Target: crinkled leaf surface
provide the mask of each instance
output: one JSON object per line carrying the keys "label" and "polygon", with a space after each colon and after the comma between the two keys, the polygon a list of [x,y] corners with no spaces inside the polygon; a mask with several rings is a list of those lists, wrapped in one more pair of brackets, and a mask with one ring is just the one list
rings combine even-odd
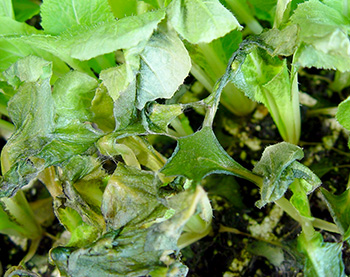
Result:
{"label": "crinkled leaf surface", "polygon": [[169,31],[168,32],[158,31],[150,39],[140,56],[141,57],[140,72],[138,80],[137,103],[137,108],[141,109],[145,106],[146,102],[154,100],[158,98],[171,98],[187,76],[191,68],[191,63],[189,55],[182,42],[176,34],[175,32]]}
{"label": "crinkled leaf surface", "polygon": [[199,181],[207,175],[215,173],[221,173],[232,174],[238,176],[244,176],[245,173],[249,171],[242,167],[231,158],[220,145],[210,127],[204,127],[199,131],[192,135],[184,137],[178,139],[178,144],[172,156],[161,170],[162,173],[168,176],[184,176],[195,181]]}
{"label": "crinkled leaf surface", "polygon": [[[55,107],[50,85],[51,69],[51,64],[37,57],[30,56],[19,61],[10,68],[5,74],[9,83],[15,87],[18,87],[17,93],[13,96],[9,103],[9,115],[16,127],[16,131],[5,146],[2,152],[2,162],[3,172],[7,172],[2,183],[2,195],[11,195],[19,188],[27,183],[46,167],[65,161],[74,155],[83,153],[94,144],[94,142],[102,135],[97,130],[93,129],[89,123],[82,123],[76,118],[68,124],[57,125],[54,120],[59,121],[55,116],[60,117],[60,114],[55,114]],[[76,104],[80,102],[75,97],[81,94],[77,94],[73,97],[67,98],[64,107],[66,110],[83,108]],[[66,93],[65,89],[58,89],[55,93]],[[69,77],[65,81],[75,82],[75,80]],[[77,111],[80,115],[87,111],[84,108],[81,112]],[[82,84],[86,80],[80,80],[80,89]],[[61,123],[66,121],[61,119]]]}
{"label": "crinkled leaf surface", "polygon": [[305,276],[346,276],[344,272],[344,265],[342,259],[342,243],[332,243],[324,242],[321,234],[315,232],[314,236],[308,240],[303,233],[298,237],[298,250],[304,254],[304,272]]}
{"label": "crinkled leaf surface", "polygon": [[36,154],[45,143],[42,138],[51,131],[53,126],[54,108],[51,92],[50,79],[52,72],[52,67],[50,63],[34,56],[30,56],[21,60],[9,68],[4,74],[10,84],[15,87],[18,87],[17,93],[10,100],[8,108],[9,114],[17,130],[8,141],[2,152],[2,167],[5,172],[20,159],[24,159]]}
{"label": "crinkled leaf surface", "polygon": [[[67,0],[45,0],[41,7],[41,16],[42,20],[41,24],[47,34],[58,35],[66,30],[79,25],[87,26],[92,25],[98,22],[113,21],[114,18],[107,0],[73,0],[75,1]],[[52,16],[56,14],[61,16]]]}
{"label": "crinkled leaf surface", "polygon": [[347,190],[343,193],[339,195],[335,195],[329,192],[325,189],[321,187],[321,191],[327,204],[334,221],[337,225],[343,236],[344,240],[350,239],[350,210],[349,212],[350,206],[350,189]]}
{"label": "crinkled leaf surface", "polygon": [[[120,230],[109,232],[93,244],[87,247],[78,249],[61,247],[56,248],[51,251],[51,257],[59,269],[61,273],[70,276],[118,276],[122,277],[127,276],[146,276],[152,271],[163,269],[165,271],[163,276],[175,276],[177,275],[169,273],[174,271],[180,274],[176,276],[181,276],[181,274],[186,275],[187,271],[182,264],[176,263],[167,270],[165,265],[160,261],[163,251],[156,250],[150,251],[145,250],[144,246],[148,229],[141,229],[130,231],[125,229],[121,233]],[[165,275],[168,270],[169,275]]]}
{"label": "crinkled leaf surface", "polygon": [[208,0],[204,1],[200,0],[173,0],[166,9],[171,23],[175,29],[180,35],[191,43],[195,44],[200,43],[207,43],[224,35],[235,29],[242,29],[235,17],[217,0]]}
{"label": "crinkled leaf surface", "polygon": [[308,193],[314,190],[321,183],[317,176],[309,169],[296,161],[304,157],[302,149],[295,145],[284,142],[267,147],[264,151],[260,160],[255,166],[253,170],[254,173],[264,177],[264,181],[260,191],[261,195],[261,199],[255,204],[261,208],[266,204],[275,201],[282,197],[294,179],[303,179],[306,181],[304,190]]}
{"label": "crinkled leaf surface", "polygon": [[166,208],[161,204],[157,198],[160,185],[160,181],[153,172],[145,171],[135,168],[126,166],[119,164],[116,170],[109,180],[103,196],[102,208],[101,209],[105,219],[109,227],[115,230],[128,225],[135,226],[146,223],[145,221],[153,220],[148,217],[153,213],[153,219],[155,214],[162,215],[158,212],[165,212]]}

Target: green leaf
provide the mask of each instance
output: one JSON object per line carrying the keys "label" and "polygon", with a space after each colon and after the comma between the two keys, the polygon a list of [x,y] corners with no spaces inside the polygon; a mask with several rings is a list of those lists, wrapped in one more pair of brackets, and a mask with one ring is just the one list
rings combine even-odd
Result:
{"label": "green leaf", "polygon": [[335,195],[329,192],[325,189],[321,187],[321,192],[327,204],[329,210],[334,220],[343,236],[344,241],[350,239],[350,215],[349,210],[350,204],[350,190],[347,190],[343,193],[339,195]]}
{"label": "green leaf", "polygon": [[58,267],[61,273],[70,276],[108,276],[110,275],[123,277],[126,276],[145,276],[154,271],[162,269],[163,276],[167,276],[165,272],[169,271],[170,276],[176,276],[171,274],[172,270],[186,275],[187,271],[178,263],[172,261],[167,270],[167,266],[160,261],[163,251],[145,251],[144,246],[148,229],[140,229],[132,231],[112,231],[106,234],[93,244],[84,248],[77,249],[73,248],[57,247],[51,251],[51,258]]}
{"label": "green leaf", "polygon": [[[89,0],[85,1],[77,0],[73,1],[67,0],[60,1],[56,0],[45,0],[41,6],[41,16],[42,20],[41,24],[47,34],[58,35],[66,30],[80,25],[85,26],[89,26],[100,22],[113,21],[114,19],[107,0]],[[60,14],[60,16],[52,16],[56,14]]]}
{"label": "green leaf", "polygon": [[138,0],[130,0],[126,1],[122,0],[108,0],[108,2],[115,18],[120,19],[124,17],[131,16],[137,14]]}
{"label": "green leaf", "polygon": [[210,127],[204,127],[199,131],[189,136],[179,138],[177,146],[172,156],[161,170],[162,173],[168,176],[183,176],[191,180],[199,181],[206,176],[215,173],[219,173],[232,174],[240,177],[244,177],[250,172],[241,166],[230,157],[220,145]]}
{"label": "green leaf", "polygon": [[181,36],[193,44],[202,43],[206,43],[223,36],[233,30],[242,28],[234,16],[226,8],[222,6],[220,2],[216,0],[208,0],[204,1],[200,0],[173,0],[167,8],[169,19],[172,25]]}
{"label": "green leaf", "polygon": [[273,24],[276,11],[277,0],[269,0],[265,1],[255,0],[249,0],[249,4],[251,5],[255,12],[255,14],[258,19],[270,22],[271,27]]}
{"label": "green leaf", "polygon": [[307,194],[308,194],[308,190],[303,188],[306,187],[302,185],[305,180],[301,179],[299,180],[297,179],[293,181],[293,182],[290,186],[290,188],[293,193],[292,197],[290,199],[291,204],[298,210],[301,216],[311,218],[311,214],[309,202]]}
{"label": "green leaf", "polygon": [[304,272],[305,276],[346,276],[344,272],[344,265],[342,259],[342,243],[330,243],[324,242],[321,234],[315,232],[313,237],[309,239],[302,233],[298,238],[298,250],[304,254]]}
{"label": "green leaf", "polygon": [[115,230],[127,225],[135,226],[139,226],[155,219],[156,216],[162,216],[166,209],[158,200],[158,189],[161,184],[159,180],[153,172],[145,171],[135,168],[126,166],[119,164],[117,168],[109,180],[103,195],[102,207],[101,209],[108,227]]}
{"label": "green leaf", "polygon": [[254,173],[264,177],[264,181],[260,191],[261,195],[261,199],[255,204],[260,208],[266,204],[277,200],[282,197],[287,190],[289,186],[293,183],[294,179],[303,179],[307,182],[303,183],[305,192],[310,193],[322,183],[315,174],[305,166],[295,161],[301,159],[304,155],[302,149],[295,145],[284,142],[267,147],[264,151],[260,160],[255,166],[253,170]]}
{"label": "green leaf", "polygon": [[190,58],[187,51],[175,32],[167,31],[169,32],[157,31],[151,38],[140,55],[140,72],[138,80],[138,87],[137,108],[142,109],[148,101],[151,101],[160,98],[171,98],[187,76],[191,68]]}
{"label": "green leaf", "polygon": [[13,0],[13,6],[16,20],[22,22],[24,22],[36,15],[39,14],[40,10],[40,6],[36,3],[33,2],[29,0]]}

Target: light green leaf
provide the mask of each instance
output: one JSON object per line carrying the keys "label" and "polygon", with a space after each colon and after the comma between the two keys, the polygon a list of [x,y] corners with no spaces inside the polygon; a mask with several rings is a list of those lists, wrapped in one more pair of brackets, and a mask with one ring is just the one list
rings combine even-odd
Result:
{"label": "light green leaf", "polygon": [[298,180],[299,179],[295,179],[289,188],[290,188],[293,193],[292,197],[290,199],[291,204],[298,210],[301,216],[311,218],[311,214],[309,202],[307,194],[308,194],[308,190],[304,189],[304,188],[301,183],[306,182],[306,181],[302,179]]}
{"label": "light green leaf", "polygon": [[35,55],[49,61],[53,61],[53,70],[56,75],[60,76],[69,71],[69,67],[62,61],[46,51],[44,51],[28,44],[22,41],[18,41],[14,40],[8,38],[13,35],[20,36],[29,36],[41,33],[33,27],[27,24],[18,22],[10,18],[0,17],[0,23],[2,27],[0,30],[0,71],[6,70],[7,68],[21,58],[25,57],[29,55]]}
{"label": "light green leaf", "polygon": [[140,70],[138,81],[137,109],[142,109],[148,101],[151,101],[160,98],[171,98],[187,76],[191,68],[191,63],[189,55],[182,42],[174,32],[170,31],[166,32],[160,31],[154,34],[149,41],[140,55],[141,59]]}
{"label": "light green leaf", "polygon": [[206,43],[223,36],[233,30],[242,28],[234,16],[217,0],[208,0],[204,1],[200,0],[173,0],[166,9],[171,23],[175,29],[180,35],[191,43],[195,44],[200,43]]}
{"label": "light green leaf", "polygon": [[243,177],[250,172],[241,166],[230,157],[220,145],[210,127],[204,127],[199,131],[192,135],[184,137],[178,139],[178,144],[172,156],[161,170],[162,173],[168,176],[183,176],[191,180],[199,181],[206,176],[215,173],[219,173],[232,174],[241,177]]}
{"label": "light green leaf", "polygon": [[302,149],[295,145],[284,142],[267,147],[264,151],[260,161],[255,166],[253,170],[254,173],[264,177],[264,181],[260,191],[261,195],[261,199],[255,204],[260,208],[266,204],[277,200],[282,197],[290,185],[293,183],[294,179],[303,179],[307,182],[303,183],[305,192],[309,193],[322,183],[314,173],[306,167],[295,161],[301,159],[304,155]]}
{"label": "light green leaf", "polygon": [[147,107],[147,111],[145,111],[145,120],[144,124],[146,124],[148,129],[154,132],[167,133],[168,133],[168,127],[169,123],[183,112],[183,106],[174,104],[175,105],[164,105],[153,103]]}
{"label": "light green leaf", "polygon": [[81,217],[77,211],[69,207],[57,207],[56,211],[56,215],[60,222],[65,228],[67,230],[71,233],[70,239],[67,245],[69,247],[82,247],[95,241],[98,237],[99,233],[97,228],[90,225],[84,222]]}
{"label": "light green leaf", "polygon": [[[30,56],[19,61],[7,70],[4,74],[8,80],[14,87],[18,87],[17,93],[11,98],[8,104],[9,115],[14,123],[16,130],[3,149],[1,156],[2,162],[2,170],[5,174],[1,184],[2,190],[2,195],[7,196],[13,194],[16,190],[25,185],[41,171],[50,165],[62,162],[73,156],[84,152],[94,145],[94,143],[102,134],[91,127],[91,125],[74,120],[67,125],[55,125],[54,119],[55,113],[55,108],[50,85],[51,69],[51,63],[45,61],[37,57]],[[69,105],[76,109],[76,103],[67,101],[65,107],[69,110]]]}
{"label": "light green leaf", "polygon": [[157,198],[158,194],[158,189],[161,183],[153,172],[145,171],[131,167],[127,167],[121,164],[119,164],[116,170],[109,180],[103,195],[102,207],[101,209],[108,227],[116,230],[124,226],[140,226],[155,219],[157,216],[161,217],[167,209],[161,204]]}
{"label": "light green leaf", "polygon": [[174,215],[167,220],[152,225],[149,229],[144,249],[148,251],[174,249],[182,248],[190,244],[207,235],[211,229],[210,228],[212,217],[212,209],[208,198],[202,187],[198,185],[195,190],[188,190],[178,194],[169,199],[168,203],[169,207],[175,211]]}
{"label": "light green leaf", "polygon": [[312,41],[303,43],[301,45],[297,51],[294,58],[296,66],[307,67],[313,67],[327,69],[332,69],[342,71],[340,72],[350,71],[350,42],[347,34],[343,32],[339,29],[334,29],[336,30],[320,38],[314,38]]}
{"label": "light green leaf", "polygon": [[335,195],[329,192],[325,189],[321,187],[321,192],[327,204],[329,210],[334,220],[343,236],[344,241],[350,239],[350,213],[349,209],[350,205],[350,189],[347,190],[343,193],[339,195]]}
{"label": "light green leaf", "polygon": [[93,122],[97,124],[99,129],[103,130],[105,132],[112,132],[115,128],[115,120],[113,112],[114,105],[113,100],[110,96],[105,86],[100,85],[97,89],[94,97],[91,104],[91,110],[93,113]]}
{"label": "light green leaf", "polygon": [[121,49],[128,49],[137,45],[143,41],[147,41],[151,36],[153,32],[157,27],[158,23],[164,18],[165,14],[163,10],[157,10],[157,11],[145,13],[140,15],[123,18],[117,21],[109,21],[100,23],[96,23],[90,26],[80,26],[62,35],[57,45],[64,48],[64,50],[68,52],[71,57],[83,60],[87,60],[94,57]]}
{"label": "light green leaf", "polygon": [[[47,34],[58,35],[66,30],[80,25],[85,26],[90,26],[100,22],[113,21],[114,18],[107,0],[87,0],[83,1],[79,0],[45,0],[41,6],[41,16],[42,20],[41,24]],[[58,14],[61,16],[52,16]]]}
{"label": "light green leaf", "polygon": [[10,0],[2,0],[0,3],[0,16],[8,17],[12,19],[14,19],[14,13],[12,5],[12,1]]}
{"label": "light green leaf", "polygon": [[[160,276],[176,276],[170,272],[179,271],[186,276],[187,270],[184,270],[182,265],[174,261],[167,266],[160,261],[163,251],[145,251],[144,246],[148,229],[139,229],[133,231],[123,230],[123,233],[119,230],[109,232],[93,244],[89,246],[80,249],[60,247],[55,248],[51,252],[51,258],[60,270],[61,274],[71,276],[85,276],[89,277],[98,276],[110,276],[110,275],[123,277],[140,276],[147,276],[150,272],[160,270],[165,274]],[[166,274],[169,270],[169,275]]]}
{"label": "light green leaf", "polygon": [[265,50],[254,44],[248,43],[237,54],[231,66],[233,70],[230,75],[230,80],[250,98],[258,102],[262,102],[268,109],[281,135],[284,140],[295,144],[299,141],[300,133],[300,114],[298,90],[297,75],[289,76],[289,70],[287,67],[286,60],[281,60],[277,57],[273,57]]}
{"label": "light green leaf", "polygon": [[338,121],[342,126],[348,130],[350,130],[350,97],[348,97],[348,98],[339,104],[337,112],[336,117]]}
{"label": "light green leaf", "polygon": [[38,153],[38,157],[45,159],[45,165],[48,166],[60,163],[66,160],[75,155],[84,153],[86,151],[91,147],[93,147],[95,142],[102,136],[102,133],[94,129],[91,125],[71,121],[68,126],[58,126],[53,130],[49,136],[49,141],[46,145],[42,147],[40,153]]}
{"label": "light green leaf", "polygon": [[349,20],[344,16],[338,10],[331,7],[318,0],[310,0],[303,3],[299,4],[297,8],[294,12],[290,19],[293,24],[298,24],[300,28],[300,33],[303,39],[307,37],[321,37],[333,31],[338,28],[344,29],[348,29]]}
{"label": "light green leaf", "polygon": [[281,266],[281,265],[285,259],[284,254],[282,248],[276,246],[268,243],[264,241],[257,241],[248,245],[248,251],[255,255],[262,256],[268,259],[270,263],[277,267]]}
{"label": "light green leaf", "polygon": [[136,88],[136,77],[132,71],[127,64],[123,64],[123,65],[105,70],[101,72],[100,77],[106,87],[108,92],[110,96],[114,101],[114,105],[113,112],[115,120],[115,129],[118,130],[126,127],[131,121],[135,115]]}
{"label": "light green leaf", "polygon": [[89,26],[84,26],[80,25],[58,36],[53,36],[40,34],[30,35],[20,35],[14,34],[0,37],[0,39],[8,43],[29,45],[49,52],[66,62],[72,67],[89,73],[89,68],[73,59],[88,60],[95,57],[121,49],[127,49],[135,46],[143,41],[147,41],[150,37],[160,21],[164,18],[165,14],[163,10],[158,11],[145,13],[138,16],[132,16],[116,21],[110,21],[99,23]]}
{"label": "light green leaf", "polygon": [[294,58],[294,62],[296,66],[309,67],[314,67],[328,69],[337,69],[343,72],[350,70],[349,64],[350,60],[350,44],[348,36],[349,30],[349,19],[345,17],[342,11],[338,8],[339,1],[333,1],[335,5],[330,2],[323,2],[316,0],[311,0],[299,5],[290,19],[293,24],[297,24],[300,28],[300,38],[302,43]]}
{"label": "light green leaf", "polygon": [[[348,130],[350,130],[350,97],[348,97],[348,98],[339,104],[338,109],[336,114],[336,118],[341,125]],[[350,139],[348,145],[350,149]]]}
{"label": "light green leaf", "polygon": [[[15,163],[19,158],[25,158],[29,157],[39,150],[46,143],[41,139],[52,130],[54,113],[53,99],[51,93],[50,79],[52,72],[52,64],[34,56],[30,56],[19,61],[8,69],[4,74],[10,84],[16,87],[19,87],[17,93],[13,96],[8,104],[9,114],[16,128],[16,130],[4,148],[2,156],[6,155],[6,160],[5,164],[9,163],[11,165]],[[30,147],[24,147],[24,145],[30,145]]]}
{"label": "light green leaf", "polygon": [[126,1],[122,0],[108,0],[108,2],[115,18],[120,19],[125,17],[130,16],[137,14],[137,8],[139,1],[137,0],[130,0]]}
{"label": "light green leaf", "polygon": [[344,269],[344,265],[342,259],[342,243],[330,243],[324,242],[321,234],[316,232],[315,232],[313,238],[307,239],[303,232],[298,238],[298,250],[304,254],[304,272],[305,276],[345,276]]}
{"label": "light green leaf", "polygon": [[0,233],[5,234],[11,236],[15,236],[24,238],[35,239],[41,236],[41,228],[36,219],[25,197],[23,192],[18,192],[16,195],[10,198],[2,198],[0,202]]}
{"label": "light green leaf", "polygon": [[297,48],[300,42],[299,33],[299,29],[298,25],[294,24],[288,26],[282,30],[276,29],[271,29],[261,34],[261,39],[268,45],[272,48],[272,56],[280,55],[285,56],[289,56],[293,55]]}
{"label": "light green leaf", "polygon": [[40,10],[40,6],[36,3],[33,2],[29,0],[13,0],[13,6],[16,20],[22,22],[24,22],[36,15],[39,14]]}
{"label": "light green leaf", "polygon": [[92,115],[89,109],[97,87],[98,83],[95,79],[83,73],[75,71],[71,71],[63,77],[58,80],[55,84],[53,88],[53,97],[56,108],[56,118],[57,116],[60,124],[67,125],[71,121],[77,120],[81,122],[91,121]]}

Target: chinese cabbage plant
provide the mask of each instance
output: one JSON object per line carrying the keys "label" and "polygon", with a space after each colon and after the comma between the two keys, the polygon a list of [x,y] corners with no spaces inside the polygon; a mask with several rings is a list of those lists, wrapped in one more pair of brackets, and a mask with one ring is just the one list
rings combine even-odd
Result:
{"label": "chinese cabbage plant", "polygon": [[[303,162],[304,152],[298,144],[302,133],[299,79],[311,68],[336,71],[332,90],[340,91],[348,87],[350,66],[349,6],[347,1],[339,0],[278,1],[194,0],[122,1],[118,0],[72,1],[44,0],[41,4],[34,1],[2,0],[0,7],[0,91],[1,134],[6,142],[1,152],[0,215],[0,233],[30,240],[32,245],[19,265],[7,269],[6,276],[38,276],[28,269],[28,261],[34,256],[42,238],[48,236],[57,240],[46,255],[62,276],[185,276],[190,270],[181,257],[181,250],[205,237],[210,240],[218,231],[213,222],[213,208],[207,188],[225,189],[225,182],[210,184],[210,175],[233,175],[240,183],[244,179],[258,187],[260,195],[252,209],[265,208],[275,204],[301,227],[293,246],[270,240],[262,240],[272,252],[261,250],[260,255],[268,258],[272,264],[279,266],[284,261],[283,251],[293,254],[305,276],[345,276],[342,248],[350,240],[349,189],[338,195],[321,186],[323,181]],[[251,166],[233,159],[222,145],[218,130],[228,120],[251,116],[257,106],[266,108],[281,136],[263,150]],[[313,216],[310,194],[314,191],[322,196],[335,223]],[[350,101],[348,97],[337,107],[336,118],[345,129],[350,130]],[[28,201],[28,188],[40,186],[47,193],[38,201]],[[45,219],[52,223],[56,219],[62,227],[56,238],[49,234]],[[324,241],[323,232],[338,234],[335,242]],[[233,231],[228,227],[222,226],[221,231]],[[283,261],[276,262],[276,252]],[[49,211],[45,217],[42,209]]]}

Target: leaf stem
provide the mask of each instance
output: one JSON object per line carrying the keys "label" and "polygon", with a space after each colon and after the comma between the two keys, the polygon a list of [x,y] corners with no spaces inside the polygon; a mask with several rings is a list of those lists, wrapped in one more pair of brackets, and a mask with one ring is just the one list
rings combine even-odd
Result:
{"label": "leaf stem", "polygon": [[0,129],[1,129],[12,132],[16,129],[15,128],[13,124],[5,120],[1,119],[0,120]]}
{"label": "leaf stem", "polygon": [[229,7],[232,11],[242,22],[246,24],[251,31],[255,34],[259,34],[261,33],[263,29],[259,22],[251,15],[252,13],[245,8],[239,0],[226,0],[226,2],[229,6]]}

